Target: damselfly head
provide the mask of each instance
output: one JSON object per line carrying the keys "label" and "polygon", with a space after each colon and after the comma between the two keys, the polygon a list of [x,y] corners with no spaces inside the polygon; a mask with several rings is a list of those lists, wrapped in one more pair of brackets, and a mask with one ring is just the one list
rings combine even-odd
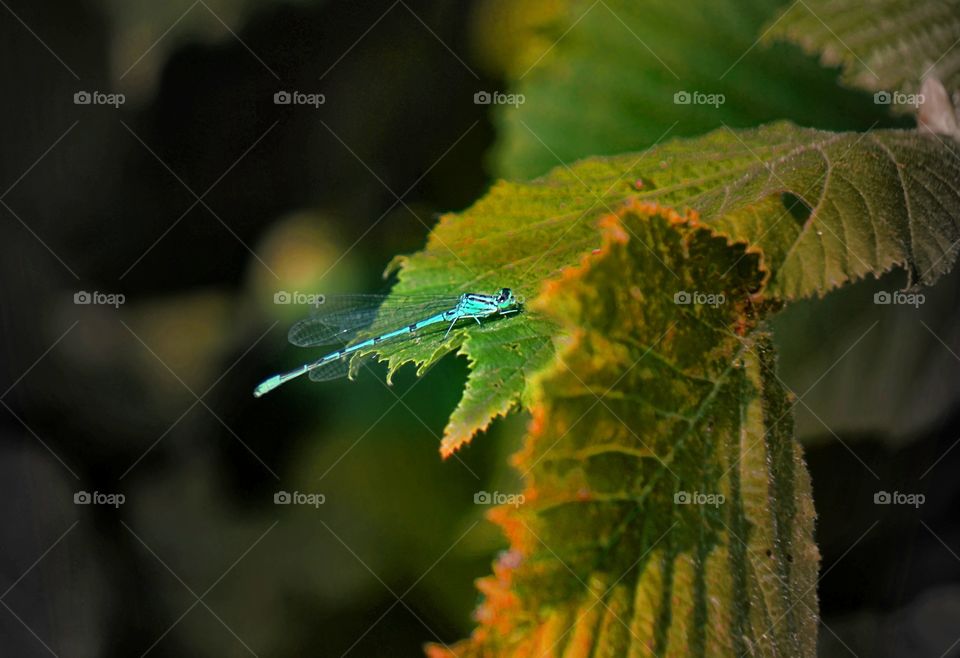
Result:
{"label": "damselfly head", "polygon": [[501,288],[496,294],[496,301],[498,308],[501,312],[513,309],[518,306],[519,302],[510,288]]}

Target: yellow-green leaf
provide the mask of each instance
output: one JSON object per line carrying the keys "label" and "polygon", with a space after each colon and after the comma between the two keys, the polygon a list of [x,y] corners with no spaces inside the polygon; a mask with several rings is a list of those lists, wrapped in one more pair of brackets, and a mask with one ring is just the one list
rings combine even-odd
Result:
{"label": "yellow-green leaf", "polygon": [[[816,642],[818,553],[813,540],[813,511],[809,480],[798,445],[793,441],[789,399],[776,378],[772,346],[760,320],[777,305],[756,294],[764,278],[758,257],[694,220],[657,207],[634,204],[604,222],[604,247],[547,287],[535,306],[570,336],[553,364],[534,380],[532,427],[514,464],[525,475],[524,504],[499,508],[494,515],[512,543],[481,587],[485,595],[474,637],[451,648],[431,647],[433,656],[814,656]],[[716,304],[678,303],[678,292],[713,294]]]}

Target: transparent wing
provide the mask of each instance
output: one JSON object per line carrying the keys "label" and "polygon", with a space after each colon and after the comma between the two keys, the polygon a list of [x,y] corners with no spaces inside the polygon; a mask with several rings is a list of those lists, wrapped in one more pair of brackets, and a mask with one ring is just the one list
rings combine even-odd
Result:
{"label": "transparent wing", "polygon": [[329,296],[312,315],[297,322],[290,329],[288,337],[292,344],[302,347],[312,347],[348,343],[361,334],[369,336],[387,332],[456,306],[458,296],[438,296],[410,297],[374,295]]}
{"label": "transparent wing", "polygon": [[311,380],[317,382],[329,381],[339,379],[348,375],[350,367],[350,358],[341,358],[336,360],[326,363],[312,370],[308,375]]}
{"label": "transparent wing", "polygon": [[329,307],[326,303],[309,317],[297,321],[288,331],[288,339],[292,344],[302,347],[311,347],[347,343],[360,331],[373,323],[377,316],[382,299],[352,300],[352,303],[335,301],[332,304],[342,304],[340,308]]}

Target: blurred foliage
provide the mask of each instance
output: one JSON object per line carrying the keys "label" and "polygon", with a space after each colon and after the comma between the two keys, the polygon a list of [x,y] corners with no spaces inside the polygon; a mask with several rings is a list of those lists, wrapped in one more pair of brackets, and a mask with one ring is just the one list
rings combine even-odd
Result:
{"label": "blurred foliage", "polygon": [[523,63],[533,61],[553,44],[552,34],[562,26],[566,9],[565,0],[532,0],[523,3],[507,2],[500,0],[483,0],[476,5],[471,23],[472,45],[481,64],[489,70],[499,75],[513,79],[522,72]]}
{"label": "blurred foliage", "polygon": [[300,302],[304,296],[342,293],[361,286],[360,264],[346,253],[346,246],[340,236],[339,221],[322,213],[304,213],[279,219],[257,247],[257,256],[265,263],[265,267],[253,260],[250,265],[251,298],[260,306],[261,312],[280,321],[289,322],[303,317],[311,309]]}
{"label": "blurred foliage", "polygon": [[[517,3],[506,0],[488,0],[488,9],[480,16],[488,21],[479,44],[506,68],[510,91],[525,95],[522,106],[500,105],[494,109],[499,136],[492,157],[496,173],[511,178],[529,178],[543,173],[560,162],[569,162],[587,156],[618,154],[646,148],[668,137],[698,135],[721,126],[743,127],[783,119],[830,130],[863,129],[886,122],[884,109],[870,103],[868,96],[838,87],[834,74],[792,46],[757,46],[763,26],[783,3],[779,0],[757,0],[748,3],[699,0],[680,4],[666,0],[592,2],[581,0]],[[677,104],[673,97],[679,92],[723,95],[726,101],[719,104]],[[502,31],[504,25],[518,26]]]}
{"label": "blurred foliage", "polygon": [[[470,8],[414,0],[386,14],[383,3],[229,2],[185,3],[23,3],[10,6],[21,20],[0,21],[7,71],[5,85],[18,100],[3,106],[6,185],[23,178],[4,200],[24,224],[9,216],[0,228],[5,282],[4,370],[14,389],[4,400],[17,415],[4,416],[5,457],[23,453],[21,486],[35,480],[44,495],[10,509],[18,543],[10,570],[25,571],[75,519],[79,524],[7,600],[58,654],[95,655],[103,641],[114,655],[148,655],[234,655],[245,642],[260,655],[303,655],[306,647],[322,647],[339,656],[358,640],[355,655],[417,655],[425,637],[447,640],[467,634],[476,595],[470,581],[484,572],[491,553],[505,543],[472,500],[478,489],[516,489],[516,475],[505,466],[509,447],[499,426],[463,463],[437,460],[440,433],[464,385],[464,361],[445,359],[410,394],[414,373],[399,372],[388,389],[379,368],[341,386],[294,386],[281,397],[253,403],[252,386],[270,371],[310,358],[286,346],[285,329],[308,309],[274,302],[275,292],[386,291],[381,273],[392,255],[419,247],[439,210],[463,207],[486,185],[480,159],[492,135],[472,97],[477,84],[467,52],[462,63],[443,44],[459,45]],[[325,92],[328,102],[321,109],[274,106],[272,96],[280,85]],[[29,655],[41,645],[11,615],[0,622],[10,655]],[[121,509],[73,506],[71,490],[124,491],[128,502]],[[215,586],[206,600],[223,622],[199,605],[169,628],[195,601],[174,574],[200,595],[278,519],[280,523]],[[128,102],[119,108],[73,105],[77,88],[123,91]],[[278,489],[322,492],[328,499],[321,509],[273,506]],[[73,304],[78,289],[126,294],[121,308]],[[56,564],[66,575],[53,584],[33,578]],[[385,587],[317,519],[321,518],[390,588]],[[186,187],[201,195],[215,183],[200,206]],[[393,597],[415,584],[401,606]],[[378,29],[355,43],[379,18]],[[283,78],[279,83],[257,58]]]}
{"label": "blurred foliage", "polygon": [[[224,292],[198,290],[191,293],[164,299],[154,298],[132,307],[127,322],[131,330],[143,343],[139,361],[144,383],[177,389],[184,387],[178,379],[194,390],[209,386],[220,373],[220,364],[227,355],[231,346],[230,342],[224,342],[225,337],[230,337],[229,327],[236,312],[233,299]],[[170,369],[176,376],[156,378],[158,361]],[[176,393],[168,389],[163,394]]]}
{"label": "blurred foliage", "polygon": [[[407,372],[397,376],[396,394],[404,396],[406,407],[384,386],[380,372],[365,373],[345,391],[308,386],[301,394],[298,414],[312,421],[301,429],[297,447],[276,467],[283,475],[277,489],[324,494],[326,502],[318,508],[307,506],[272,507],[269,493],[238,514],[237,506],[205,472],[207,460],[216,456],[216,446],[203,447],[201,454],[167,477],[152,479],[139,499],[130,524],[188,585],[202,591],[277,520],[277,524],[205,600],[248,644],[272,655],[301,655],[305,645],[342,653],[370,627],[371,633],[355,650],[366,656],[379,644],[390,647],[417,646],[425,635],[434,640],[466,631],[474,596],[469,585],[503,541],[488,524],[478,525],[480,509],[473,504],[473,493],[490,478],[493,486],[516,487],[516,476],[498,477],[484,466],[506,460],[500,432],[468,464],[438,461],[436,432],[453,402],[450,395],[439,394]],[[238,646],[227,630],[211,632],[218,624],[200,607],[188,616],[178,636],[207,655],[224,655]],[[399,637],[397,621],[372,624],[393,600],[391,589],[421,617],[430,620],[426,629],[398,604],[394,615],[410,622],[411,637]],[[148,582],[156,582],[165,599],[191,604],[181,585],[148,559]],[[447,361],[430,374],[436,381],[457,380],[463,365]],[[177,534],[158,529],[179,527]],[[430,636],[430,628],[443,636]]]}
{"label": "blurred foliage", "polygon": [[875,304],[875,294],[890,295],[906,288],[906,276],[898,271],[834,291],[822,299],[802,300],[789,306],[772,320],[773,334],[779,351],[781,376],[803,400],[796,408],[798,436],[806,443],[833,443],[837,436],[872,437],[897,446],[917,440],[923,432],[937,426],[956,406],[958,389],[943,383],[953,381],[955,362],[946,345],[956,345],[960,338],[956,309],[960,307],[960,273],[956,269],[933,286],[911,289],[921,304]]}
{"label": "blurred foliage", "polygon": [[147,96],[171,53],[183,44],[227,39],[245,22],[251,13],[263,10],[271,5],[290,4],[307,0],[241,0],[202,0],[198,2],[178,3],[118,0],[98,0],[111,25],[112,42],[110,56],[111,78],[120,80],[123,91],[138,96]]}

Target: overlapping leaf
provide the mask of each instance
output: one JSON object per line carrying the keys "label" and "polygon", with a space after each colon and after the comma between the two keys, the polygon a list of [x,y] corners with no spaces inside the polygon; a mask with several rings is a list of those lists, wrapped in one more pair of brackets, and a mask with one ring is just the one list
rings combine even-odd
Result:
{"label": "overlapping leaf", "polygon": [[512,546],[495,567],[495,575],[480,584],[485,596],[474,637],[452,648],[432,647],[433,656],[811,656],[815,654],[817,549],[813,543],[813,511],[807,474],[793,437],[788,400],[776,377],[768,336],[755,328],[772,305],[755,294],[764,279],[757,256],[697,223],[661,208],[634,204],[604,222],[604,247],[549,285],[536,305],[572,338],[534,384],[533,424],[515,465],[525,474],[525,504],[496,510]]}
{"label": "overlapping leaf", "polygon": [[[763,286],[766,296],[788,299],[818,295],[851,280],[899,266],[907,267],[918,281],[930,283],[953,265],[960,242],[960,146],[911,131],[878,131],[865,134],[823,132],[783,123],[748,131],[719,130],[698,139],[671,141],[639,154],[588,159],[529,183],[498,182],[483,199],[461,214],[443,216],[422,252],[397,260],[400,271],[396,294],[482,292],[508,286],[532,300],[543,284],[598,246],[597,220],[634,200],[653,201],[679,209],[694,208],[704,224],[759,253],[768,276]],[[409,361],[423,369],[457,346],[474,364],[466,395],[444,437],[447,454],[520,399],[527,374],[543,364],[550,354],[549,340],[557,333],[552,321],[529,312],[483,325],[456,329],[443,345],[413,342],[376,348],[392,370]]]}

